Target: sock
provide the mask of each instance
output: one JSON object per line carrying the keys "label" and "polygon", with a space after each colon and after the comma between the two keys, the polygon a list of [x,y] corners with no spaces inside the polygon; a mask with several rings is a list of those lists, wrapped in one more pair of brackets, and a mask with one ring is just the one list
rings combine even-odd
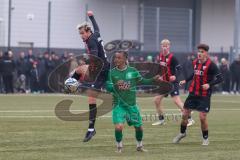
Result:
{"label": "sock", "polygon": [[181,125],[180,129],[180,133],[184,134],[186,132],[187,126]]}
{"label": "sock", "polygon": [[164,115],[159,115],[158,118],[159,116],[159,120],[164,120]]}
{"label": "sock", "polygon": [[137,141],[137,147],[142,147],[143,145],[142,141]]}
{"label": "sock", "polygon": [[93,129],[95,124],[96,115],[97,113],[97,109],[96,104],[89,104],[89,129]]}
{"label": "sock", "polygon": [[120,143],[122,140],[122,135],[123,137],[122,132],[123,131],[115,130],[115,131],[115,136],[116,142]]}
{"label": "sock", "polygon": [[143,135],[143,131],[141,129],[137,129],[135,132],[135,136],[137,141],[140,142],[138,141],[142,141]]}
{"label": "sock", "polygon": [[118,148],[122,148],[123,146],[122,141],[118,142],[117,141],[117,146]]}
{"label": "sock", "polygon": [[191,114],[190,116],[189,114],[188,119],[192,119]]}
{"label": "sock", "polygon": [[202,131],[202,135],[204,139],[207,139],[208,137],[208,130],[204,131]]}

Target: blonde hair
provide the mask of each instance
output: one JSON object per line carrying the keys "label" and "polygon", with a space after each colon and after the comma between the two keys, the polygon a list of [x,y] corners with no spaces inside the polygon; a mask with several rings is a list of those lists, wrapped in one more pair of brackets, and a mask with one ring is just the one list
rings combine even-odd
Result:
{"label": "blonde hair", "polygon": [[169,40],[168,39],[164,39],[161,41],[161,45],[164,44],[169,44],[170,45],[171,44]]}
{"label": "blonde hair", "polygon": [[89,31],[93,32],[92,31],[90,24],[87,22],[83,22],[82,24],[78,24],[76,28],[78,30],[84,29],[86,32]]}

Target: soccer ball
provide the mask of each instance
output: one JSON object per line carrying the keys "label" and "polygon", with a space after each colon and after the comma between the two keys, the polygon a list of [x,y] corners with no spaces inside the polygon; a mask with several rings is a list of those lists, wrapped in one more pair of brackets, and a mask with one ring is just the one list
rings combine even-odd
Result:
{"label": "soccer ball", "polygon": [[74,78],[71,78],[71,77],[65,80],[67,81],[64,82],[64,86],[65,92],[70,93],[75,93],[77,90],[79,86],[79,82]]}

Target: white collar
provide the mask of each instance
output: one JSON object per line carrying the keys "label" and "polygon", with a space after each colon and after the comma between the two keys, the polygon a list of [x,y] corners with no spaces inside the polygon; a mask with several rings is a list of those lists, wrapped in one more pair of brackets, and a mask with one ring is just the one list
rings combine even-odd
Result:
{"label": "white collar", "polygon": [[116,67],[117,70],[122,71],[126,70],[128,67],[128,65],[126,65],[125,67],[126,68],[120,69]]}

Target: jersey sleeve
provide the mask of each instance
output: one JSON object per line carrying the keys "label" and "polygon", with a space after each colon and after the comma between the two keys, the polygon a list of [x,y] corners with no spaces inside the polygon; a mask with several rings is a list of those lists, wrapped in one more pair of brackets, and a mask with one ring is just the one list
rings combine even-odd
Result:
{"label": "jersey sleeve", "polygon": [[178,76],[179,75],[181,70],[181,66],[176,58],[173,56],[172,58],[171,67],[171,71],[173,75]]}
{"label": "jersey sleeve", "polygon": [[94,32],[98,32],[99,34],[100,31],[97,23],[94,17],[95,16],[90,16],[89,19],[91,20],[94,30]]}
{"label": "jersey sleeve", "polygon": [[186,81],[187,82],[191,81],[193,79],[194,75],[194,74],[193,72],[190,76],[185,79]]}
{"label": "jersey sleeve", "polygon": [[149,85],[153,83],[153,78],[147,79],[143,77],[142,76],[137,69],[136,71],[135,69],[135,73],[137,78],[137,84],[144,85]]}
{"label": "jersey sleeve", "polygon": [[209,74],[213,75],[213,78],[209,83],[210,86],[213,86],[222,82],[223,80],[223,78],[221,73],[216,64],[212,62],[210,66],[209,67]]}

